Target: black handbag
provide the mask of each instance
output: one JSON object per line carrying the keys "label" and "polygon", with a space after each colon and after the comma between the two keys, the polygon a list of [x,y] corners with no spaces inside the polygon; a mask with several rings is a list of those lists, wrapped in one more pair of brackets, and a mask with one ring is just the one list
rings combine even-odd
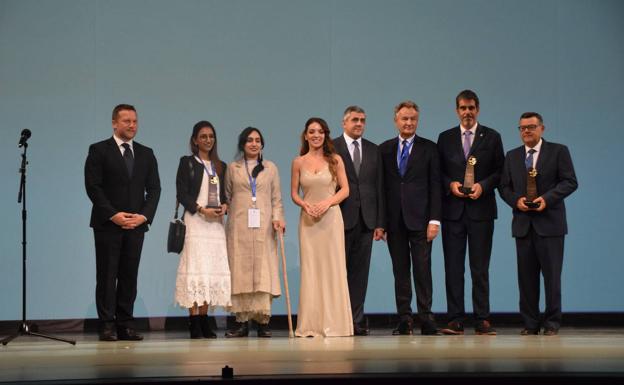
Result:
{"label": "black handbag", "polygon": [[182,219],[178,219],[178,213],[179,203],[176,199],[176,207],[174,217],[172,221],[170,222],[169,227],[167,245],[167,252],[172,253],[180,253],[183,249],[186,230],[185,224]]}

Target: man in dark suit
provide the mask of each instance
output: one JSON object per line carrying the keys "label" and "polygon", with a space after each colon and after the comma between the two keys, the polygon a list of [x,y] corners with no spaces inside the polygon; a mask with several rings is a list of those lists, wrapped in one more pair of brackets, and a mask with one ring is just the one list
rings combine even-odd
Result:
{"label": "man in dark suit", "polygon": [[[519,305],[525,328],[521,331],[522,335],[538,334],[540,330],[540,313],[539,309],[540,287],[540,271],[544,278],[545,298],[545,311],[542,324],[544,335],[550,336],[557,335],[561,324],[561,277],[565,235],[567,231],[566,211],[564,199],[577,189],[577,180],[569,151],[566,146],[545,141],[542,137],[545,128],[541,114],[533,112],[527,112],[521,115],[519,125],[520,135],[524,145],[508,152],[505,159],[500,190],[502,197],[513,209],[512,236],[516,239],[518,274],[520,297]],[[527,180],[534,177],[538,197],[532,200],[533,206],[527,200]]]}
{"label": "man in dark suit", "polygon": [[[469,262],[472,280],[472,297],[475,322],[475,333],[479,335],[495,335],[496,333],[489,320],[490,315],[489,296],[489,267],[492,245],[492,239],[497,211],[495,191],[499,184],[504,160],[504,154],[501,138],[498,132],[477,122],[480,109],[478,96],[472,90],[464,90],[456,96],[456,112],[461,124],[440,134],[437,143],[439,151],[443,193],[442,198],[442,239],[444,252],[447,304],[449,324],[441,330],[443,334],[456,335],[464,334],[465,307],[464,302],[464,278],[466,247],[468,243]],[[472,165],[474,172],[473,184],[466,194],[460,190],[463,186],[468,162]]]}
{"label": "man in dark suit", "polygon": [[133,106],[123,104],[115,107],[112,114],[113,137],[90,146],[85,165],[85,184],[87,193],[93,204],[90,222],[94,232],[96,255],[96,304],[100,323],[99,336],[101,341],[130,340],[143,340],[142,336],[136,332],[133,322],[133,310],[137,289],[137,276],[144,235],[155,214],[161,190],[156,158],[151,149],[134,141],[138,125],[136,110]]}
{"label": "man in dark suit", "polygon": [[382,195],[382,175],[381,162],[376,145],[362,137],[365,129],[366,119],[365,111],[357,106],[348,106],[344,112],[342,124],[344,133],[333,140],[336,151],[342,157],[345,167],[349,185],[349,197],[340,203],[345,229],[345,240],[347,271],[347,276],[355,335],[369,335],[368,325],[364,318],[364,305],[367,287],[373,239],[378,240],[383,239],[384,231],[384,219]]}
{"label": "man in dark suit", "polygon": [[384,179],[384,196],[386,212],[386,228],[388,245],[392,261],[395,284],[396,304],[400,322],[393,334],[412,335],[413,323],[411,305],[412,293],[410,273],[412,269],[416,289],[417,307],[423,335],[434,335],[438,333],[432,310],[431,243],[438,233],[441,219],[441,186],[439,166],[439,157],[436,144],[416,135],[419,115],[418,105],[411,101],[404,101],[395,107],[394,121],[400,135],[383,143],[379,147],[382,160]]}

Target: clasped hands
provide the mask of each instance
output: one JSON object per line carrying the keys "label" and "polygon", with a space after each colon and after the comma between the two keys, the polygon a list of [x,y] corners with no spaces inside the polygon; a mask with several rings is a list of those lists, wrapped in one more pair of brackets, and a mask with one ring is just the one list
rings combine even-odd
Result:
{"label": "clasped hands", "polygon": [[482,187],[479,183],[475,183],[472,187],[472,193],[467,195],[463,194],[459,189],[463,184],[457,181],[450,182],[450,189],[453,195],[462,198],[467,197],[474,200],[478,199],[482,195],[483,191]]}
{"label": "clasped hands", "polygon": [[331,204],[325,200],[312,204],[304,201],[302,207],[307,214],[316,219],[318,219],[326,213],[331,206]]}
{"label": "clasped hands", "polygon": [[223,217],[227,211],[227,206],[226,204],[222,204],[220,208],[214,208],[198,207],[198,208],[197,212],[202,215],[205,219],[212,218],[218,218]]}
{"label": "clasped hands", "polygon": [[526,197],[520,197],[518,200],[516,205],[519,210],[524,212],[531,211],[535,211],[539,212],[543,211],[546,207],[546,202],[543,197],[539,197],[533,200],[533,203],[537,203],[540,205],[536,208],[530,208],[525,204],[526,200]]}
{"label": "clasped hands", "polygon": [[111,219],[111,221],[125,230],[129,230],[134,229],[147,221],[146,217],[140,214],[123,212],[117,212]]}

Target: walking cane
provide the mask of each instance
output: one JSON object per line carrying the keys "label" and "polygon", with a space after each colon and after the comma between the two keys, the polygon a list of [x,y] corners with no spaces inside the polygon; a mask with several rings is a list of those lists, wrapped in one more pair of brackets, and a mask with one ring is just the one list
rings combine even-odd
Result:
{"label": "walking cane", "polygon": [[278,231],[279,236],[281,253],[282,265],[283,278],[286,298],[287,312],[288,316],[289,338],[294,338],[293,326],[292,323],[291,308],[289,290],[287,274],[286,261],[285,253],[284,248],[284,239],[282,231]]}

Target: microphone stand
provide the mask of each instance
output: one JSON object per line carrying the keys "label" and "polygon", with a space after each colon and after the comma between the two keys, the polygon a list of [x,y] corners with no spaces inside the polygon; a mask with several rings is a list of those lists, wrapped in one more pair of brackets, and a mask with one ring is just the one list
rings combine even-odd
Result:
{"label": "microphone stand", "polygon": [[68,343],[74,345],[77,343],[75,341],[52,336],[32,331],[26,320],[26,262],[27,258],[26,247],[26,223],[27,219],[26,200],[26,167],[28,163],[26,153],[28,145],[25,141],[19,143],[23,145],[23,149],[21,166],[19,171],[21,175],[20,182],[20,187],[18,195],[18,203],[22,202],[22,320],[17,332],[1,340],[2,345],[6,345],[18,336],[25,335],[35,336]]}

